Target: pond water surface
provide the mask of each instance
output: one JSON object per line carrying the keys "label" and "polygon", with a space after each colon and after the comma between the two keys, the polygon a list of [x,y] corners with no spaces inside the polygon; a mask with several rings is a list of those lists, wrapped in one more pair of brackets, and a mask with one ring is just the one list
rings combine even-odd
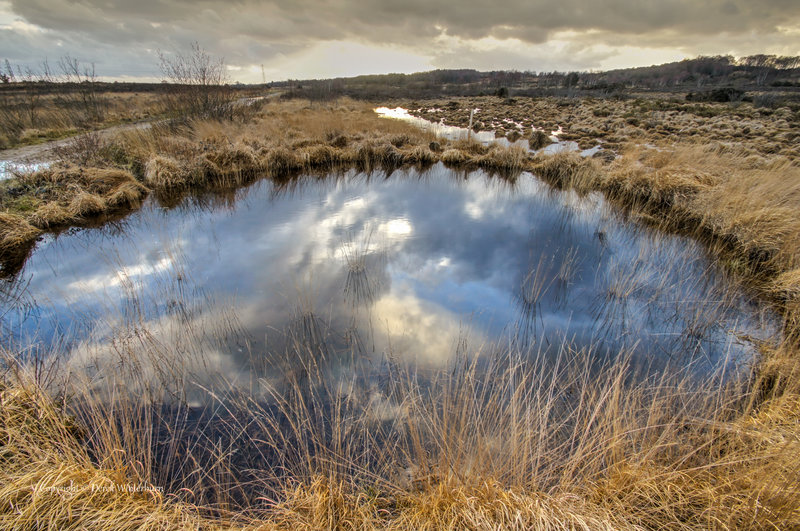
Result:
{"label": "pond water surface", "polygon": [[301,345],[311,352],[324,348],[329,361],[343,375],[354,358],[377,362],[387,359],[428,367],[445,367],[457,353],[509,348],[541,353],[571,345],[576,349],[592,349],[599,359],[629,350],[638,362],[654,370],[693,363],[701,373],[726,364],[745,369],[756,352],[748,337],[767,337],[775,331],[768,318],[712,264],[698,243],[640,228],[619,218],[600,196],[554,191],[528,173],[510,181],[478,172],[463,174],[438,164],[427,170],[407,169],[387,175],[354,173],[323,178],[304,176],[282,186],[265,179],[229,195],[184,199],[176,208],[162,208],[154,199],[123,221],[97,229],[74,230],[40,243],[18,276],[3,283],[2,334],[6,344],[25,353],[38,346],[85,370],[107,363],[125,364],[124,355],[139,341],[149,355],[203,357],[192,369],[193,379],[212,381],[211,374],[252,390],[256,381],[273,377],[275,370],[265,353],[293,351],[297,363],[304,363]]}

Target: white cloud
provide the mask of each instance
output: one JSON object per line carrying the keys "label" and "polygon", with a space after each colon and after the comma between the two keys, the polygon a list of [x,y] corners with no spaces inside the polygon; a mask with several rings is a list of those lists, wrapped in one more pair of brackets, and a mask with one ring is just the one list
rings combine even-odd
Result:
{"label": "white cloud", "polygon": [[[347,77],[365,74],[373,74],[403,72],[415,72],[433,69],[428,57],[393,46],[384,46],[344,41],[327,41],[312,44],[296,53],[278,56],[265,63],[265,73],[268,80],[280,80],[290,78],[302,79],[317,78]],[[257,75],[260,79],[260,68]]]}

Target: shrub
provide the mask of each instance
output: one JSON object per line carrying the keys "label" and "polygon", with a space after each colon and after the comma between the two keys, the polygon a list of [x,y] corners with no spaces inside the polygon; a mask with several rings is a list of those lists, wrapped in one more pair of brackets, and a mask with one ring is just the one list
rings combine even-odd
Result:
{"label": "shrub", "polygon": [[224,59],[214,58],[196,42],[191,45],[191,52],[171,55],[159,52],[160,66],[162,73],[171,84],[165,98],[166,111],[173,116],[207,116],[232,118],[234,93],[227,85],[228,81]]}

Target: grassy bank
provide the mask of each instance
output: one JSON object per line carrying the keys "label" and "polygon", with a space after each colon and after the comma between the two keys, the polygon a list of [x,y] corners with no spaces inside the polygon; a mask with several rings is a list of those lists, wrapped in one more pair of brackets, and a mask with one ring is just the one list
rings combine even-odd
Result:
{"label": "grassy bank", "polygon": [[[788,391],[753,409],[751,397],[742,385],[723,385],[717,374],[700,383],[679,372],[638,383],[629,382],[629,368],[624,361],[590,370],[593,353],[566,350],[553,362],[540,358],[525,364],[512,352],[499,355],[489,371],[470,362],[435,375],[395,372],[384,390],[384,404],[366,396],[338,393],[318,370],[307,366],[306,381],[290,377],[263,402],[237,396],[234,390],[213,400],[218,422],[188,427],[181,424],[185,414],[147,404],[168,404],[155,388],[134,392],[127,386],[144,382],[124,366],[111,393],[99,400],[87,383],[71,386],[69,402],[55,401],[33,381],[8,374],[1,394],[2,478],[0,524],[7,528],[52,526],[60,528],[235,528],[482,529],[498,527],[520,529],[680,529],[792,527],[797,524],[797,395]],[[245,447],[250,455],[236,454]]]}
{"label": "grassy bank", "polygon": [[[90,381],[59,388],[42,368],[32,375],[8,352],[0,396],[1,526],[77,528],[231,528],[625,529],[790,528],[800,526],[800,491],[797,458],[800,448],[800,219],[800,169],[791,151],[734,146],[729,142],[662,141],[648,148],[620,142],[618,159],[585,159],[573,154],[533,155],[517,148],[487,148],[468,141],[439,141],[401,122],[377,118],[369,107],[347,101],[322,106],[295,101],[272,104],[231,122],[203,121],[147,132],[128,132],[110,143],[77,152],[65,165],[3,183],[2,241],[8,255],[26,247],[37,235],[136,208],[149,193],[169,203],[194,190],[236,187],[263,176],[280,182],[305,171],[323,173],[352,168],[387,171],[402,165],[441,162],[462,168],[481,167],[510,177],[529,170],[555,187],[602,192],[636,221],[699,238],[728,272],[745,281],[784,316],[783,338],[761,346],[762,357],[750,381],[730,382],[717,373],[700,381],[681,370],[645,381],[633,379],[624,352],[614,364],[594,368],[592,351],[576,352],[565,345],[556,360],[503,349],[457,362],[444,373],[409,372],[393,367],[382,391],[385,401],[331,387],[317,347],[299,340],[292,355],[315,362],[289,374],[259,402],[231,393],[213,399],[223,421],[192,432],[181,423],[191,412],[166,408],[165,390],[180,394],[185,349],[218,333],[206,323],[187,323],[163,336],[147,328],[122,326],[114,330],[116,363],[103,375],[118,379],[109,397],[97,398]],[[262,460],[240,462],[232,442],[245,440]],[[163,492],[148,487],[134,493],[92,485],[166,486]],[[157,368],[162,386],[143,380]],[[488,369],[477,360],[491,359]]]}
{"label": "grassy bank", "polygon": [[[33,381],[8,374],[2,393],[2,453],[3,459],[0,521],[6,527],[113,528],[207,528],[482,529],[499,527],[521,529],[679,529],[791,527],[798,522],[796,472],[798,399],[787,393],[752,410],[746,389],[741,384],[724,384],[718,373],[700,382],[679,371],[633,384],[626,361],[592,369],[593,352],[565,350],[554,360],[541,355],[526,363],[514,352],[499,353],[488,370],[470,361],[435,374],[394,370],[382,391],[383,401],[338,391],[318,366],[307,365],[304,380],[287,375],[286,384],[271,390],[268,399],[257,400],[231,393],[214,398],[217,422],[185,426],[185,413],[146,404],[169,404],[155,385],[133,392],[145,381],[132,366],[168,359],[152,360],[153,343],[124,352],[130,366],[113,368],[119,379],[109,394],[98,400],[88,382],[71,386],[69,404],[53,400]],[[302,357],[319,360],[319,353],[308,351]]]}

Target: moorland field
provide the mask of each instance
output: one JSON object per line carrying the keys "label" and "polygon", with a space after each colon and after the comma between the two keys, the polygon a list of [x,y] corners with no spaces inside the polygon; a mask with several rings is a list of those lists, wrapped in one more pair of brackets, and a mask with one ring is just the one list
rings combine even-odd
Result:
{"label": "moorland field", "polygon": [[[800,69],[789,59],[763,56],[734,63],[728,58],[704,58],[656,67],[591,74],[440,71],[423,74],[297,81],[250,87],[36,83],[10,80],[0,86],[3,148],[42,144],[35,156],[51,164],[33,171],[19,170],[0,184],[0,261],[6,299],[13,299],[13,280],[43,236],[125,218],[150,198],[169,209],[188,196],[207,194],[233,202],[238,189],[264,178],[287,188],[301,175],[326,176],[352,170],[386,173],[411,165],[423,170],[439,163],[458,170],[480,169],[512,183],[526,171],[556,189],[601,194],[631,222],[700,241],[717,266],[780,318],[780,333],[757,347],[750,376],[733,382],[713,374],[700,380],[684,371],[643,380],[627,379],[625,359],[598,369],[586,361],[592,353],[568,351],[555,367],[546,360],[500,364],[486,372],[477,360],[433,377],[424,387],[410,371],[392,375],[393,394],[404,414],[390,426],[378,422],[360,405],[334,392],[312,365],[267,407],[236,396],[225,397],[224,433],[285,457],[249,483],[217,433],[190,433],[165,414],[158,390],[139,395],[120,386],[112,396],[94,397],[91,385],[76,375],[67,387],[52,391],[56,363],[21,355],[14,345],[4,343],[0,399],[0,525],[5,528],[158,529],[180,528],[511,529],[787,529],[800,527],[800,160]],[[177,366],[195,331],[181,330],[171,346],[157,342],[145,327],[131,327],[120,353],[132,360],[155,357],[162,366]],[[450,141],[406,122],[377,116],[377,106],[400,107],[425,120],[490,132],[508,143],[485,145],[469,135]],[[578,151],[546,152],[553,133],[592,155]],[[172,475],[169,489],[117,489],[115,485],[163,486],[164,473]],[[101,129],[141,120],[149,125],[100,134]],[[315,357],[298,343],[296,356]]]}

